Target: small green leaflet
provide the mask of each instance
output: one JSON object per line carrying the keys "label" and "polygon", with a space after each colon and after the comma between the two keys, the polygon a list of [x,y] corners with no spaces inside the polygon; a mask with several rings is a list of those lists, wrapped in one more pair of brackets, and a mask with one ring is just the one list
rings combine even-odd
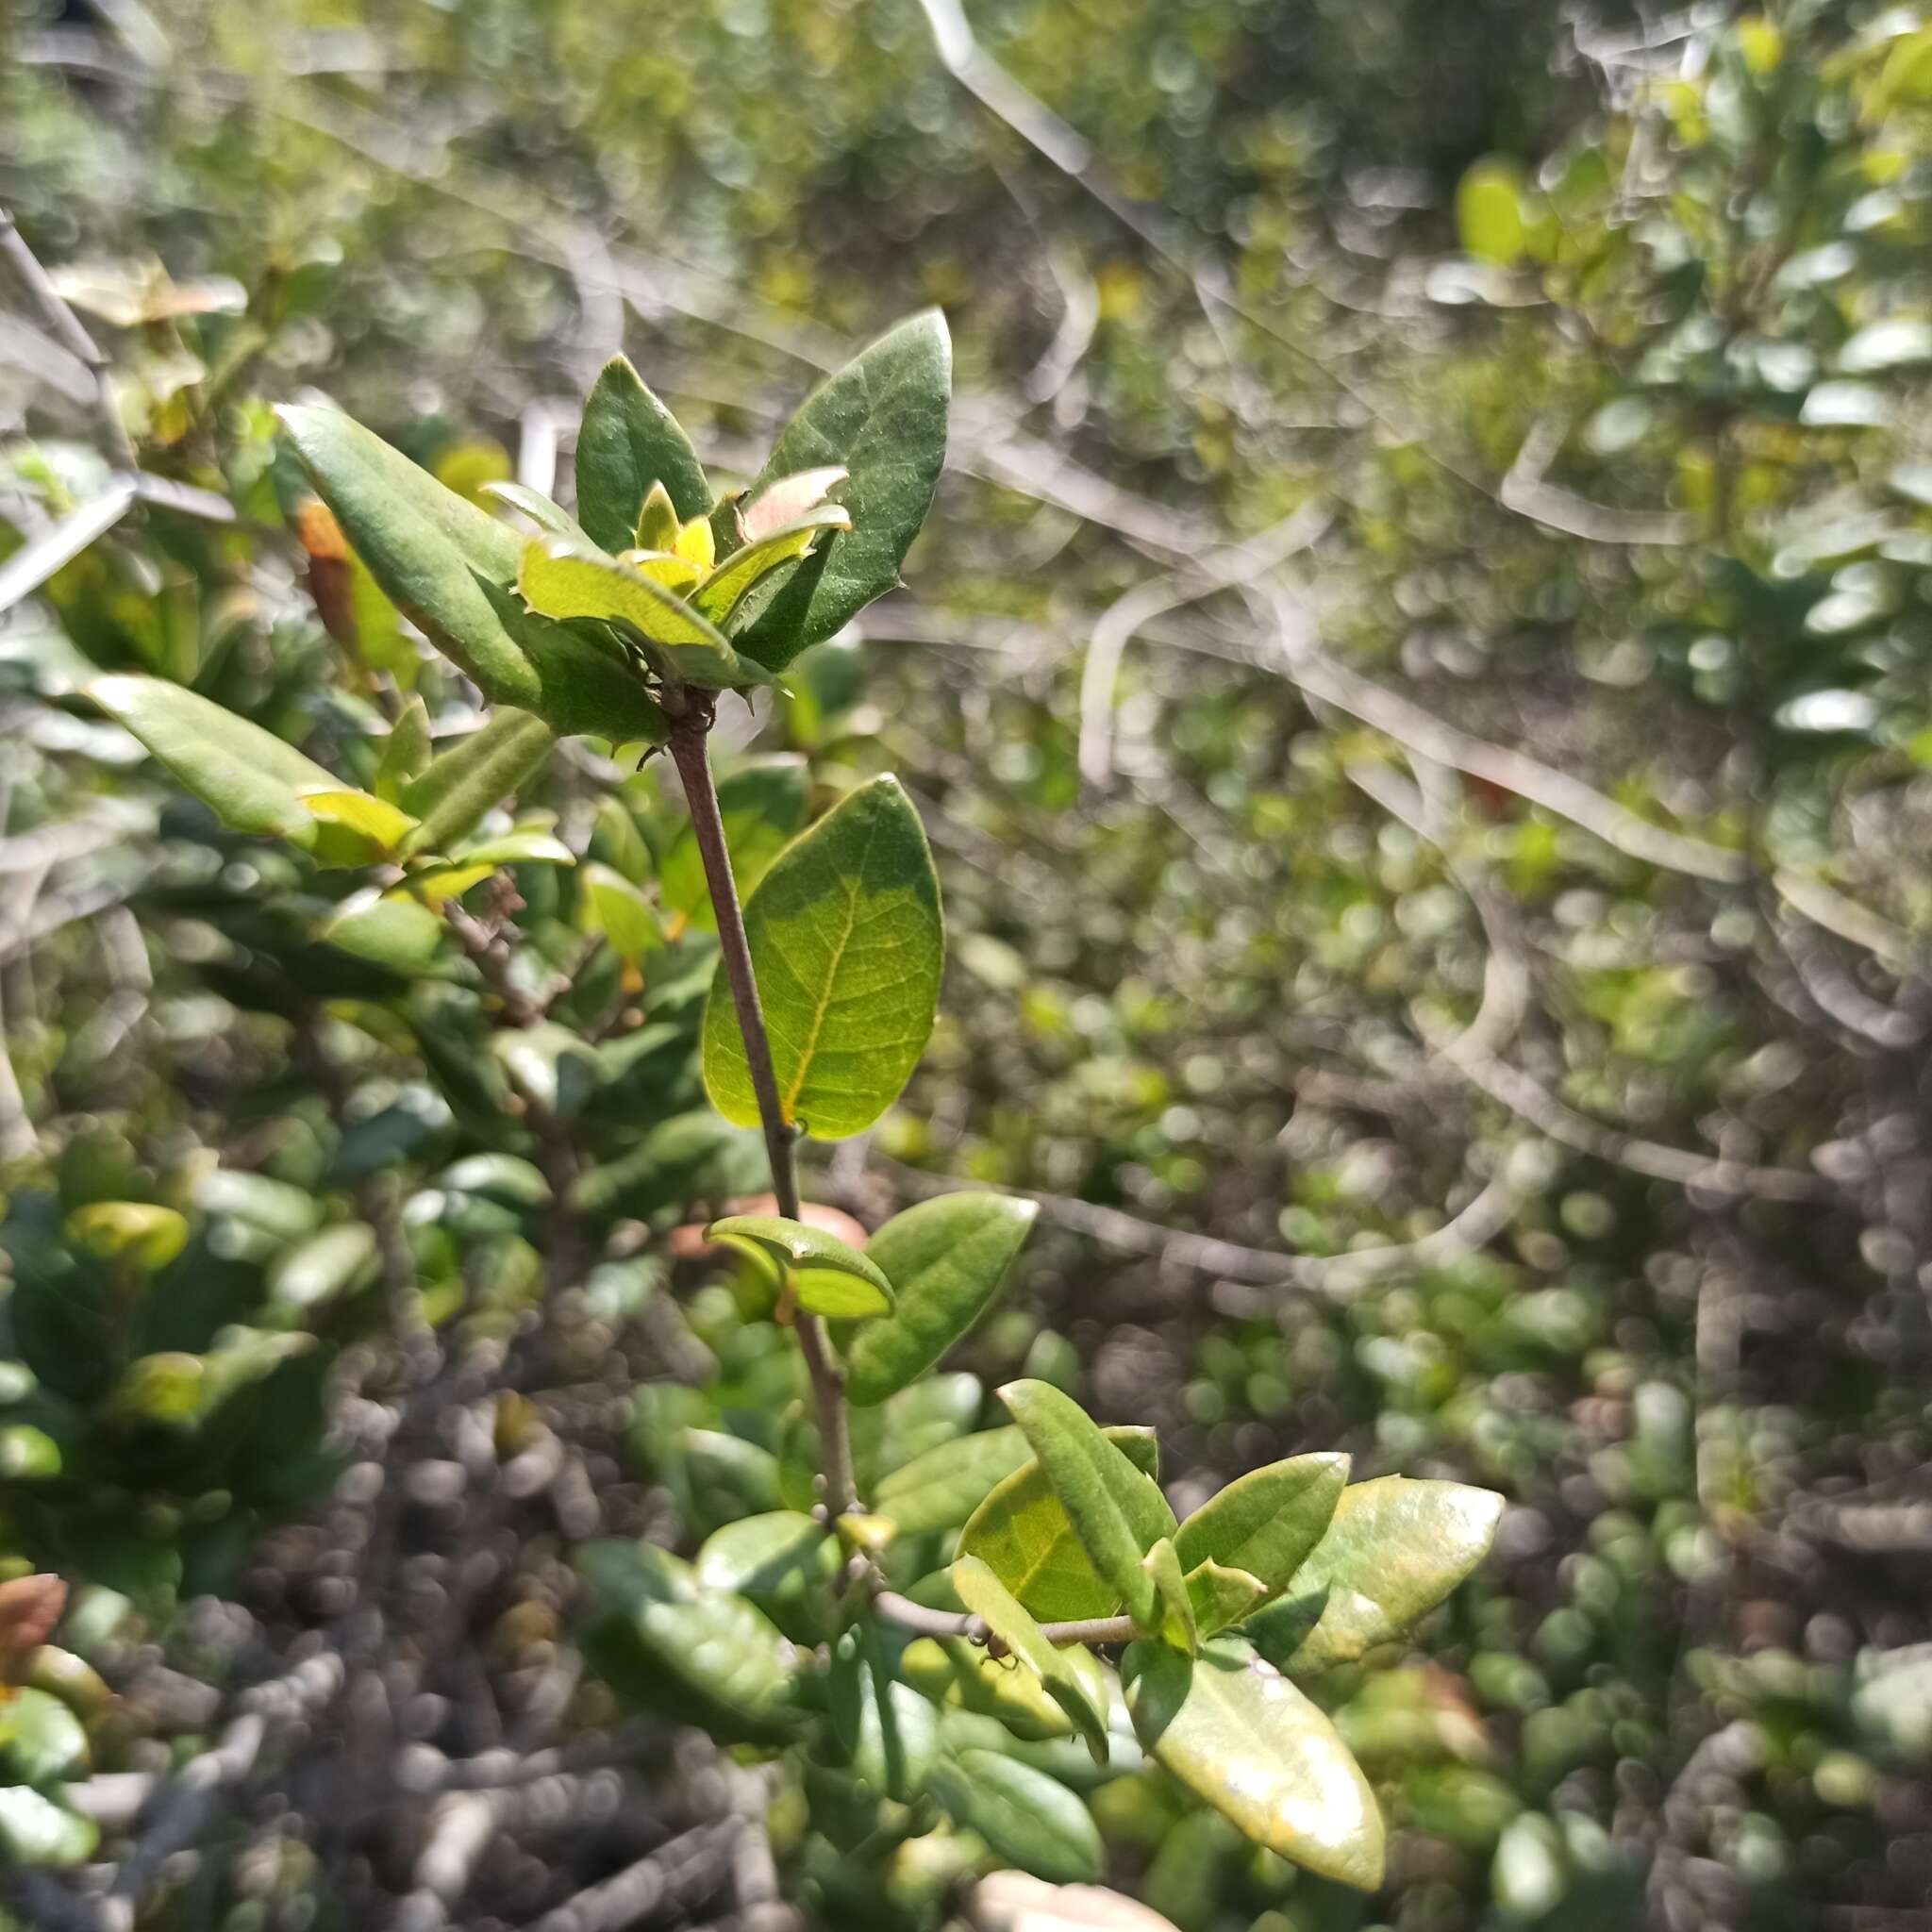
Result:
{"label": "small green leaflet", "polygon": [[407,843],[409,852],[441,852],[465,835],[502,799],[515,794],[546,762],[557,734],[540,718],[509,707],[498,707],[483,725],[432,757],[403,789],[401,803],[422,822]]}
{"label": "small green leaflet", "polygon": [[714,1222],[706,1231],[707,1240],[733,1246],[776,1264],[791,1280],[799,1305],[810,1312],[836,1318],[854,1318],[888,1312],[895,1302],[892,1284],[874,1261],[821,1228],[775,1215],[740,1215]]}
{"label": "small green leaflet", "polygon": [[1293,1457],[1250,1472],[1221,1489],[1181,1525],[1174,1541],[1181,1565],[1189,1573],[1209,1559],[1257,1577],[1271,1596],[1282,1590],[1323,1538],[1342,1493],[1350,1459],[1343,1454],[1315,1453]]}
{"label": "small green leaflet", "polygon": [[859,1331],[847,1348],[847,1398],[858,1407],[879,1404],[924,1374],[979,1320],[996,1293],[1008,1267],[1023,1244],[1038,1212],[1037,1203],[1023,1198],[991,1193],[955,1193],[916,1204],[887,1222],[868,1241],[867,1252],[893,1282],[899,1299],[892,1315]]}
{"label": "small green leaflet", "polygon": [[629,546],[651,484],[663,483],[681,520],[705,514],[710,507],[710,491],[702,466],[683,429],[625,358],[618,356],[606,364],[590,391],[582,416],[575,453],[575,480],[579,522],[594,542],[614,552]]}
{"label": "small green leaflet", "polygon": [[741,659],[723,634],[696,609],[653,577],[615,557],[585,551],[555,540],[535,540],[524,549],[516,590],[532,610],[556,620],[588,620],[626,625],[661,655],[672,673],[688,684],[712,690],[746,688],[770,681],[764,667]]}

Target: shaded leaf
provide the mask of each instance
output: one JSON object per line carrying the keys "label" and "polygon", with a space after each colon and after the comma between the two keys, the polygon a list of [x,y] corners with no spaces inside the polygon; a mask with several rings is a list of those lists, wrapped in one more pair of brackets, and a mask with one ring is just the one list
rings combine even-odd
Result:
{"label": "shaded leaf", "polygon": [[919,1203],[889,1220],[867,1242],[867,1252],[893,1282],[898,1303],[891,1316],[856,1333],[846,1349],[848,1399],[860,1407],[876,1404],[916,1380],[974,1326],[991,1303],[1038,1214],[1038,1204],[1019,1197],[988,1193],[953,1193]]}
{"label": "shaded leaf", "polygon": [[1055,1647],[1039,1625],[981,1559],[969,1555],[957,1558],[950,1571],[954,1586],[966,1609],[980,1617],[1006,1649],[1040,1679],[1047,1692],[1084,1739],[1096,1762],[1105,1763],[1108,1754],[1104,1705],[1097,1704],[1067,1654]]}
{"label": "shaded leaf", "polygon": [[954,1822],[978,1834],[1003,1861],[1055,1883],[1090,1883],[1099,1878],[1104,1856],[1098,1830],[1081,1799],[1044,1773],[991,1750],[967,1749],[939,1762],[932,1774],[932,1789]]}
{"label": "shaded leaf", "polygon": [[541,718],[507,706],[495,709],[483,726],[433,758],[404,790],[402,804],[422,822],[407,844],[410,852],[441,852],[468,833],[505,797],[514,795],[546,761],[556,735]]}
{"label": "shaded leaf", "polygon": [[892,1283],[872,1259],[822,1228],[776,1215],[739,1215],[713,1222],[706,1230],[706,1238],[763,1257],[790,1274],[799,1305],[813,1313],[842,1318],[888,1312],[895,1303]]}
{"label": "shaded leaf", "polygon": [[1185,1579],[1198,1636],[1204,1639],[1247,1619],[1263,1602],[1268,1591],[1260,1579],[1245,1571],[1208,1559],[1188,1573]]}
{"label": "shaded leaf", "polygon": [[995,1484],[1033,1461],[1030,1446],[1018,1427],[1007,1427],[975,1434],[940,1445],[918,1456],[880,1479],[871,1491],[874,1507],[892,1521],[901,1534],[908,1536],[963,1524]]}
{"label": "shaded leaf", "polygon": [[1156,1587],[1158,1624],[1150,1627],[1150,1634],[1158,1634],[1161,1641],[1191,1654],[1197,1646],[1198,1638],[1191,1595],[1172,1540],[1164,1536],[1156,1541],[1141,1560],[1141,1567]]}
{"label": "shaded leaf", "polygon": [[280,1307],[307,1314],[367,1285],[375,1272],[378,1247],[375,1230],[365,1223],[352,1222],[330,1227],[288,1249],[269,1268],[267,1279],[271,1299]]}
{"label": "shaded leaf", "polygon": [[939,1752],[938,1716],[931,1704],[910,1685],[899,1681],[892,1666],[891,1650],[878,1625],[866,1618],[842,1634],[833,1650],[828,1688],[832,1724],[858,1779],[885,1796],[901,1802],[923,1790]]}
{"label": "shaded leaf", "polygon": [[[762,759],[738,768],[716,781],[718,803],[736,885],[741,900],[750,897],[773,862],[808,822],[808,774],[803,758],[785,757]],[[679,831],[666,854],[660,876],[660,893],[664,907],[709,931],[716,924],[695,834],[688,822]]]}
{"label": "shaded leaf", "polygon": [[621,959],[632,965],[664,942],[654,907],[641,891],[611,867],[593,862],[580,869],[578,924],[584,931],[603,937]]}
{"label": "shaded leaf", "polygon": [[425,767],[431,756],[431,735],[426,708],[421,696],[413,693],[406,701],[383,742],[372,784],[376,796],[399,804],[408,786]]}

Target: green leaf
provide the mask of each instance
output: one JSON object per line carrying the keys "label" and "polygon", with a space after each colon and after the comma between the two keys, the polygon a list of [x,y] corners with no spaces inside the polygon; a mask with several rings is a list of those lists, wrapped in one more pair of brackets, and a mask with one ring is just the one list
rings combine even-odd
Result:
{"label": "green leaf", "polygon": [[619,355],[605,365],[587,398],[576,444],[575,481],[579,522],[594,542],[608,551],[629,547],[652,482],[662,482],[681,521],[706,514],[710,506],[710,491],[702,466],[686,435],[670,411],[643,383],[627,358]]}
{"label": "green leaf", "polygon": [[221,1169],[206,1174],[195,1186],[194,1204],[204,1214],[229,1216],[280,1241],[294,1241],[315,1230],[322,1219],[323,1206],[308,1190],[258,1174],[233,1169]]}
{"label": "green leaf", "polygon": [[282,836],[304,847],[314,843],[318,822],[302,805],[302,792],[340,790],[341,780],[272,734],[190,691],[158,678],[117,675],[96,678],[85,687],[86,694],[135,737],[178,782],[207,804],[228,829],[242,833]]}
{"label": "green leaf", "polygon": [[[1504,1505],[1500,1494],[1455,1483],[1388,1476],[1344,1489],[1325,1535],[1295,1574],[1283,1598],[1254,1622],[1251,1633],[1258,1648],[1294,1674],[1354,1659],[1375,1645],[1391,1640],[1441,1601],[1476,1567],[1491,1547]],[[1313,1628],[1307,1628],[1308,1611],[1321,1604]]]}
{"label": "green leaf", "polygon": [[1208,1560],[1258,1577],[1270,1597],[1284,1589],[1327,1528],[1345,1484],[1351,1459],[1344,1454],[1317,1453],[1292,1457],[1251,1472],[1221,1489],[1180,1526],[1174,1543],[1182,1568],[1191,1573]]}
{"label": "green leaf", "polygon": [[799,1305],[810,1312],[838,1318],[861,1317],[890,1311],[895,1301],[893,1284],[873,1260],[821,1228],[776,1215],[739,1215],[713,1222],[706,1230],[706,1238],[769,1259],[790,1274]]}
{"label": "green leaf", "polygon": [[783,431],[750,492],[753,501],[773,483],[801,472],[841,464],[850,472],[840,494],[852,518],[852,530],[825,541],[804,562],[739,640],[743,651],[774,670],[781,670],[804,649],[837,633],[868,603],[896,586],[900,565],[929,509],[943,463],[951,377],[951,347],[945,325],[938,310],[928,310],[898,325],[815,391]]}
{"label": "green leaf", "polygon": [[1082,1800],[1056,1780],[1027,1765],[990,1750],[967,1749],[938,1762],[932,1774],[932,1790],[955,1823],[979,1835],[1001,1860],[1053,1884],[1091,1884],[1102,1874],[1103,1850],[1098,1830]]}
{"label": "green leaf", "polygon": [[1161,1537],[1171,1537],[1176,1529],[1173,1513],[1156,1484],[1141,1473],[1075,1402],[1044,1381],[1020,1379],[997,1391],[1025,1434],[1097,1574],[1111,1588],[1141,1627],[1153,1629],[1158,1597],[1155,1581],[1141,1566],[1141,1557]]}
{"label": "green leaf", "polygon": [[483,485],[484,494],[496,499],[523,514],[546,534],[576,542],[588,542],[591,541],[569,512],[538,491],[515,482],[492,481]]}
{"label": "green leaf", "polygon": [[[773,864],[744,910],[746,927],[770,1039],[783,1117],[822,1140],[841,1139],[863,1131],[893,1102],[909,1076],[935,1023],[944,948],[938,880],[919,818],[896,780],[882,776],[859,787],[792,842]],[[703,1021],[703,1072],[706,1090],[722,1114],[741,1126],[758,1124],[758,1107],[730,992],[720,965]]]}
{"label": "green leaf", "polygon": [[653,481],[636,521],[633,534],[621,548],[638,548],[674,558],[682,522],[662,482]]}
{"label": "green leaf", "polygon": [[445,936],[445,927],[437,915],[403,893],[385,893],[372,888],[347,898],[320,929],[319,936],[330,944],[395,972],[411,975],[428,971],[437,962]]}
{"label": "green leaf", "polygon": [[790,1607],[802,1603],[815,1585],[827,1583],[838,1574],[841,1559],[838,1542],[816,1519],[797,1511],[778,1510],[744,1517],[715,1531],[699,1549],[695,1565],[696,1581],[704,1588],[737,1591],[757,1602]]}
{"label": "green leaf", "polygon": [[878,1625],[868,1618],[844,1632],[834,1647],[827,1687],[832,1724],[858,1779],[885,1797],[903,1802],[924,1790],[939,1752],[938,1718],[934,1707],[910,1685],[898,1681],[885,1638]]}
{"label": "green leaf", "polygon": [[518,1208],[535,1208],[546,1205],[554,1198],[551,1184],[534,1162],[506,1153],[485,1152],[464,1157],[438,1175],[439,1186],[460,1192],[486,1196]]}
{"label": "green leaf", "polygon": [[[1035,1742],[1071,1739],[1074,1725],[1038,1674],[1005,1658],[995,1659],[986,1648],[962,1638],[940,1640],[921,1639],[907,1646],[900,1660],[900,1674],[943,1710],[967,1712],[996,1721],[1014,1738]],[[1106,1673],[1091,1652],[1074,1646],[1060,1654],[1085,1684],[1088,1700],[1098,1709],[1108,1703]]]}
{"label": "green leaf", "polygon": [[411,852],[441,852],[464,836],[503,798],[515,794],[546,761],[556,735],[541,718],[508,707],[497,708],[480,728],[436,756],[404,790],[402,805],[421,821],[407,848]]}
{"label": "green leaf", "polygon": [[79,1247],[101,1258],[125,1258],[145,1272],[158,1271],[181,1253],[189,1239],[189,1224],[179,1211],[149,1202],[96,1201],[76,1208],[65,1220],[69,1238]]}
{"label": "green leaf", "polygon": [[0,1480],[44,1480],[59,1474],[64,1464],[58,1445],[42,1430],[30,1424],[17,1424],[0,1429]]}
{"label": "green leaf", "polygon": [[771,675],[760,664],[741,658],[724,636],[700,612],[657,580],[618,558],[582,551],[555,540],[539,540],[525,546],[516,586],[529,608],[550,618],[625,624],[660,653],[669,669],[685,682],[708,690],[742,689],[768,682]]}
{"label": "green leaf", "polygon": [[88,1756],[87,1737],[80,1722],[68,1706],[41,1689],[20,1688],[11,1690],[0,1704],[0,1759],[16,1778],[26,1783],[42,1783],[76,1774],[86,1767]]}
{"label": "green leaf", "polygon": [[1383,1877],[1384,1830],[1374,1798],[1360,1770],[1322,1711],[1240,1640],[1223,1638],[1192,1657],[1162,1642],[1145,1640],[1129,1646],[1122,1663],[1128,1707],[1140,1740],[1174,1776],[1234,1823],[1250,1840],[1326,1877],[1365,1890],[1375,1890]]}
{"label": "green leaf", "polygon": [[268,1271],[267,1283],[272,1302],[284,1309],[307,1314],[366,1286],[375,1274],[378,1247],[375,1230],[365,1223],[352,1222],[330,1227],[282,1252]]}
{"label": "green leaf", "polygon": [[[742,900],[752,894],[774,859],[808,823],[808,776],[804,759],[793,756],[762,759],[741,767],[716,781],[719,806],[736,886]],[[665,907],[708,931],[717,929],[696,836],[688,822],[671,843],[660,874],[660,894]]]}
{"label": "green leaf", "polygon": [[300,406],[278,410],[302,463],[355,549],[384,591],[495,703],[535,712],[558,730],[660,742],[669,727],[639,678],[596,639],[529,614],[511,593],[523,545],[515,530],[445,487],[375,434],[332,407]]}
{"label": "green leaf", "polygon": [[1067,1656],[1049,1641],[1039,1625],[983,1560],[970,1555],[958,1558],[949,1571],[956,1590],[967,1610],[980,1617],[1007,1650],[1035,1674],[1087,1743],[1097,1764],[1106,1762],[1108,1754],[1104,1706],[1096,1704],[1087,1684]]}
{"label": "green leaf", "polygon": [[575,856],[568,846],[541,825],[513,826],[508,832],[459,844],[451,855],[452,860],[464,866],[485,865],[493,868],[501,865],[536,863],[569,866],[575,864]]}
{"label": "green leaf", "polygon": [[700,1724],[723,1741],[777,1741],[787,1736],[797,1717],[798,1654],[756,1607],[737,1593],[702,1587],[689,1564],[649,1544],[608,1540],[581,1546],[572,1558],[599,1613],[582,1640],[586,1658],[623,1699],[682,1722]]}
{"label": "green leaf", "polygon": [[827,504],[816,507],[794,521],[749,542],[725,558],[691,592],[691,603],[710,621],[728,633],[742,626],[753,612],[746,601],[752,591],[775,571],[807,556],[824,532],[850,530],[850,516],[842,506]]}
{"label": "green leaf", "polygon": [[27,1866],[69,1868],[85,1863],[92,1855],[99,1841],[98,1826],[27,1785],[0,1787],[0,1847],[8,1862]]}
{"label": "green leaf", "polygon": [[396,449],[338,409],[321,406],[285,406],[277,412],[310,478],[373,575],[395,604],[494,701],[536,708],[541,705],[544,682],[520,641],[506,628],[499,603],[489,595],[488,586],[506,587],[515,576],[519,539],[508,527],[446,488]]}
{"label": "green leaf", "polygon": [[[973,1512],[959,1537],[958,1554],[979,1556],[1030,1613],[1042,1622],[1074,1621],[1112,1615],[1120,1607],[1123,1591],[1097,1572],[1040,1460],[1032,1459],[997,1483]],[[1111,1427],[1102,1433],[1141,1472],[1151,1478],[1158,1448],[1149,1429]],[[1168,1533],[1172,1516],[1158,1532]]]}
{"label": "green leaf", "polygon": [[364,865],[390,858],[416,824],[415,819],[393,804],[369,792],[340,788],[302,793],[301,804],[318,824],[313,846],[318,861],[325,865]]}
{"label": "green leaf", "polygon": [[1523,176],[1512,163],[1494,158],[1477,162],[1465,173],[1457,190],[1456,209],[1458,233],[1464,251],[1478,259],[1504,267],[1511,266],[1522,258],[1526,241],[1521,196]]}
{"label": "green leaf", "polygon": [[1190,1591],[1171,1538],[1163,1537],[1157,1541],[1141,1560],[1141,1567],[1156,1588],[1158,1624],[1150,1626],[1150,1632],[1179,1650],[1191,1653],[1196,1649],[1199,1641]]}
{"label": "green leaf", "polygon": [[1266,1598],[1267,1591],[1262,1581],[1246,1571],[1227,1567],[1209,1558],[1188,1573],[1185,1579],[1199,1637],[1204,1639],[1232,1625],[1244,1622]]}
{"label": "green leaf", "polygon": [[996,1292],[1006,1270],[1022,1246],[1039,1209],[1034,1201],[992,1193],[954,1193],[919,1203],[888,1221],[868,1241],[867,1252],[894,1284],[898,1304],[891,1316],[858,1332],[846,1349],[848,1399],[860,1407],[878,1404],[923,1374],[980,1319]]}
{"label": "green leaf", "polygon": [[871,1491],[874,1508],[892,1522],[903,1537],[963,1524],[996,1483],[1034,1461],[1024,1436],[1017,1427],[1005,1427],[964,1437],[921,1454],[879,1480]]}
{"label": "green leaf", "polygon": [[580,869],[578,923],[582,930],[603,937],[621,959],[631,965],[665,942],[655,909],[649,899],[616,870],[593,861]]}
{"label": "green leaf", "polygon": [[404,704],[382,744],[372,784],[376,797],[399,804],[408,786],[425,767],[431,755],[431,733],[426,708],[421,696],[412,692]]}

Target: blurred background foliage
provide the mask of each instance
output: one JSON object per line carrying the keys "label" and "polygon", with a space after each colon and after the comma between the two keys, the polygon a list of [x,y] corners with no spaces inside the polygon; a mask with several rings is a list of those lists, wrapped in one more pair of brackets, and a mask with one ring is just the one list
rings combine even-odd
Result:
{"label": "blurred background foliage", "polygon": [[[1108,1421],[1157,1422],[1176,1495],[1304,1447],[1507,1492],[1498,1553],[1425,1633],[1435,1664],[1338,1676],[1324,1692],[1397,1828],[1387,1893],[1360,1903],[1267,1858],[1141,1779],[1094,1793],[1114,1879],[1187,1931],[1919,1924],[1932,1878],[1931,1101],[1924,1074],[1932,900],[1932,19],[1923,8],[1800,0],[1757,11],[1376,0],[903,0],[356,5],[353,0],[14,1],[0,42],[0,198],[110,350],[109,409],[15,284],[0,331],[0,507],[23,546],[110,484],[125,436],[153,472],[228,499],[234,525],[144,508],[6,614],[0,1150],[15,1169],[0,1492],[18,1560],[89,1584],[63,1643],[125,1666],[136,1639],[218,1677],[206,1591],[286,1633],[341,1608],[310,1518],[345,1460],[326,1377],[383,1385],[361,1282],[417,1283],[428,1319],[510,1332],[540,1286],[541,1171],[459,1174],[467,1112],[567,1076],[475,1057],[449,980],[308,941],[329,879],[211,828],[71,693],[89,665],[160,672],[318,749],[354,747],[414,685],[447,729],[464,696],[358,580],[325,629],[266,404],[319,387],[458,486],[552,479],[587,379],[623,346],[725,474],[747,471],[812,375],[908,308],[942,304],[959,350],[950,467],[910,581],[735,729],[750,753],[797,753],[823,795],[889,767],[912,789],[942,866],[953,956],[936,1043],[905,1103],[813,1187],[870,1221],[945,1177],[1040,1192],[1042,1224],[964,1367],[1058,1380]],[[552,1380],[616,1391],[624,1415],[583,1465],[624,1520],[688,1539],[778,1494],[768,1324],[716,1282],[668,1297],[676,1245],[647,1240],[575,1281]],[[699,931],[573,991],[579,1026],[635,1000],[576,1134],[605,1217],[658,1231],[758,1179],[741,1141],[696,1125],[687,1038],[709,964]],[[677,812],[592,746],[552,772],[559,826],[678,923]],[[547,1571],[491,1607],[494,1642],[552,1641],[563,1586]],[[566,972],[579,936],[553,873],[520,868],[521,920]],[[774,1842],[836,1907],[828,1848],[780,1807]],[[181,1723],[133,1699],[96,1756],[156,1751]],[[927,1924],[952,1874],[900,1873],[889,1909]],[[147,1204],[77,1243],[67,1217],[96,1202]],[[297,1898],[312,1880],[285,1846],[258,1897]],[[387,1201],[410,1252],[379,1253]]]}

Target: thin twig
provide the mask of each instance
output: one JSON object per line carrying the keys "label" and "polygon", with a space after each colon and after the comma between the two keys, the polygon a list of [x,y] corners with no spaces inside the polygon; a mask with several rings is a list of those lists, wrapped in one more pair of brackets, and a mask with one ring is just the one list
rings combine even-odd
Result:
{"label": "thin twig", "polygon": [[[718,926],[721,950],[765,1140],[779,1214],[795,1221],[801,1212],[794,1156],[795,1130],[783,1109],[708,756],[708,736],[712,717],[708,701],[691,692],[685,712],[672,726],[670,749],[684,789]],[[828,1507],[840,1514],[859,1507],[840,1369],[833,1357],[822,1321],[811,1312],[799,1310],[796,1328],[817,1407]]]}

